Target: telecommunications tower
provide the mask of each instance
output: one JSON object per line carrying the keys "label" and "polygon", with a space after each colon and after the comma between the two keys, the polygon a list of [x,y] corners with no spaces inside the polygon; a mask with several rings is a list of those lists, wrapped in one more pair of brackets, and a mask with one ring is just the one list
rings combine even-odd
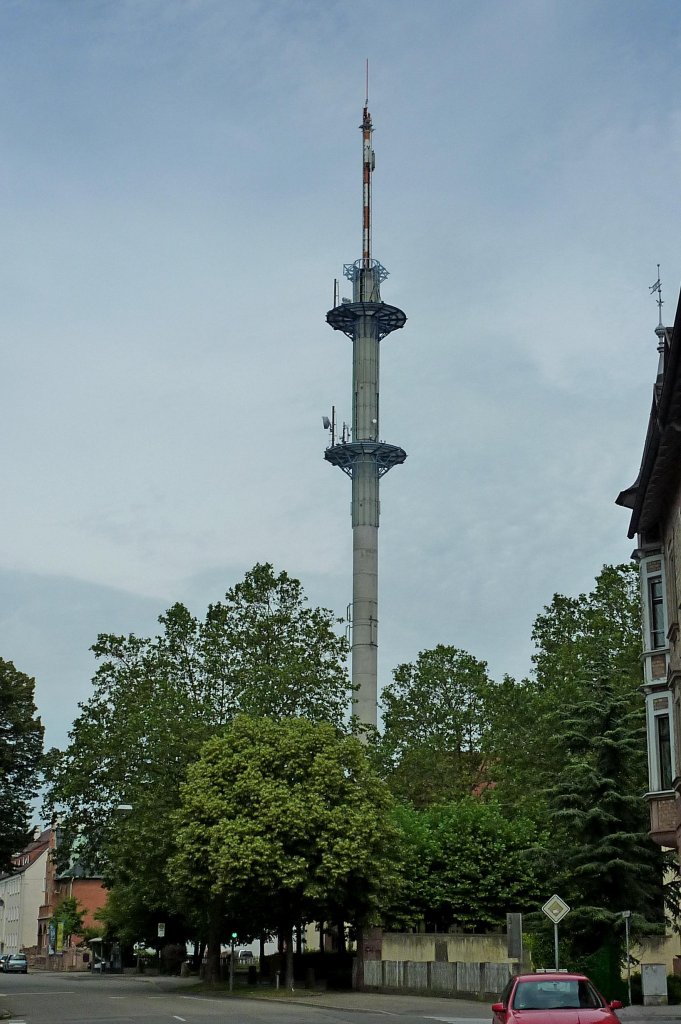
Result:
{"label": "telecommunications tower", "polygon": [[334,307],[326,315],[327,324],[351,338],[353,358],[352,424],[349,430],[344,423],[340,443],[336,439],[335,416],[324,424],[331,427],[331,443],[323,455],[327,461],[343,470],[352,480],[353,578],[353,598],[349,617],[351,622],[352,682],[355,687],[353,710],[362,724],[377,726],[378,581],[379,479],[394,466],[404,462],[407,454],[403,449],[380,440],[379,413],[379,360],[381,340],[406,324],[404,311],[381,300],[380,286],[389,273],[371,254],[371,181],[375,163],[372,141],[373,126],[366,98],[362,121],[363,211],[362,258],[344,267],[344,275],[352,284],[352,298],[339,301],[334,288]]}

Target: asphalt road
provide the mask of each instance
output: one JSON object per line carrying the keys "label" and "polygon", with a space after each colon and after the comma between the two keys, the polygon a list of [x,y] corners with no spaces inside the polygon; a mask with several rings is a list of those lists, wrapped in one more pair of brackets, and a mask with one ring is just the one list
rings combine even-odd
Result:
{"label": "asphalt road", "polygon": [[442,999],[350,993],[297,993],[280,998],[242,998],[226,995],[204,995],[189,991],[194,982],[180,979],[150,978],[134,976],[98,976],[33,972],[25,976],[0,974],[0,1012],[9,1010],[11,1024],[177,1024],[215,1024],[218,1020],[228,1024],[376,1024],[382,1018],[393,1018],[401,1024],[475,1024],[491,1020],[490,1008],[485,1004]]}

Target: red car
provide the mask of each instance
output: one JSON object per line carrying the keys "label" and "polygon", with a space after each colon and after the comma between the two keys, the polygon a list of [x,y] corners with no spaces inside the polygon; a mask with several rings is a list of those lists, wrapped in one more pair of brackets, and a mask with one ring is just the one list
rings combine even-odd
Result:
{"label": "red car", "polygon": [[614,1011],[623,1007],[618,999],[608,1003],[587,977],[580,974],[547,971],[511,977],[502,994],[500,1001],[492,1005],[493,1024],[621,1024]]}

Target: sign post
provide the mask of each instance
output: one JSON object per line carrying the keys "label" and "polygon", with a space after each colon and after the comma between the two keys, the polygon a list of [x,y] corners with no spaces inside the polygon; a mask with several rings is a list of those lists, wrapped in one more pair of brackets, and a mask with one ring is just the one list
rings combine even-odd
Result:
{"label": "sign post", "polygon": [[559,971],[559,954],[558,931],[558,923],[570,912],[570,907],[555,893],[541,909],[554,924],[554,938],[555,970]]}

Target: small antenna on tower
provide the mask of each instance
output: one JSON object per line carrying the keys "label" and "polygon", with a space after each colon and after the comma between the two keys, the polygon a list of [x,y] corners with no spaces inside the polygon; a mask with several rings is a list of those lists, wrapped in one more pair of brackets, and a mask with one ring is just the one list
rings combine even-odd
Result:
{"label": "small antenna on tower", "polygon": [[656,282],[648,288],[651,294],[658,294],[657,302],[659,313],[659,320],[658,327],[662,328],[663,325],[662,320],[662,307],[663,303],[661,287],[660,268],[660,264],[657,264],[657,269],[658,273]]}
{"label": "small antenna on tower", "polygon": [[331,446],[335,446],[336,442],[336,423],[335,406],[333,406],[332,411],[331,418],[325,415],[322,416],[323,429],[329,430],[330,436]]}
{"label": "small antenna on tower", "polygon": [[365,78],[366,85],[365,90],[365,107],[368,107],[369,97],[369,58],[366,59]]}

